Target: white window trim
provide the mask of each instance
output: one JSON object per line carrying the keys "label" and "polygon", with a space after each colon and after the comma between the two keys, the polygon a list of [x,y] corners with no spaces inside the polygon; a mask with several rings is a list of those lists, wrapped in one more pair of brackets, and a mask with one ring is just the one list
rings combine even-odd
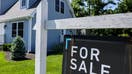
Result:
{"label": "white window trim", "polygon": [[[56,9],[56,0],[54,0],[54,8],[55,12],[57,12]],[[59,7],[60,5],[60,0],[59,1]],[[60,12],[60,6],[59,8],[59,12],[58,13]]]}
{"label": "white window trim", "polygon": [[28,53],[32,51],[31,49],[32,47],[31,48],[32,44],[32,18],[31,18],[28,23],[29,23],[29,27],[28,32],[29,33],[28,38]]}
{"label": "white window trim", "polygon": [[[59,12],[57,13],[65,14],[65,3],[64,0],[59,0]],[[61,2],[63,2],[64,4],[64,13],[61,12]],[[55,12],[57,12],[56,9],[56,0],[54,0],[54,6]]]}
{"label": "white window trim", "polygon": [[[19,22],[23,22],[23,29],[24,29],[24,21],[11,22],[11,26],[13,23],[16,23],[16,36],[18,36],[18,24]],[[24,37],[24,33],[23,33],[23,37],[22,38]],[[15,37],[12,37],[12,35],[11,36],[12,38],[15,38]],[[23,30],[23,31],[25,31]],[[11,33],[11,34],[13,34]]]}
{"label": "white window trim", "polygon": [[26,0],[26,2],[25,6],[22,6],[22,0],[20,0],[20,7],[21,9],[25,9],[26,7],[26,10],[29,6],[29,0]]}
{"label": "white window trim", "polygon": [[[60,13],[65,14],[65,3],[63,0],[60,0]],[[64,4],[64,13],[61,12],[61,2],[63,2]]]}

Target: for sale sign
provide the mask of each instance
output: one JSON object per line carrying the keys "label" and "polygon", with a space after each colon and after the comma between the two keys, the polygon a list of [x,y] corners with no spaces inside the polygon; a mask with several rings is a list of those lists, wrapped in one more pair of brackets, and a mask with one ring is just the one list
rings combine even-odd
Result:
{"label": "for sale sign", "polygon": [[130,58],[131,54],[129,53],[131,50],[131,44],[128,43],[128,42],[109,39],[97,38],[91,38],[84,36],[79,37],[77,36],[66,36],[65,39],[65,48],[64,52],[63,67],[63,74],[131,74],[131,60]]}

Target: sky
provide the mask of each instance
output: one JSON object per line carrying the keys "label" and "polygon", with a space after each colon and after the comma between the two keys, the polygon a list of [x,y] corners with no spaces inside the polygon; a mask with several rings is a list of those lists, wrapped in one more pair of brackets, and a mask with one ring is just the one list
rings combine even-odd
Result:
{"label": "sky", "polygon": [[[112,9],[113,10],[117,8],[118,7],[118,3],[122,0],[113,0],[116,4],[117,5],[111,4],[109,4],[104,7],[104,10]],[[103,0],[104,2],[108,2],[108,0]]]}
{"label": "sky", "polygon": [[[118,7],[118,3],[123,0],[113,0],[116,4],[117,5],[111,4],[109,4],[104,7],[104,10],[112,9],[113,10],[117,8]],[[108,2],[108,0],[101,0],[104,2]],[[72,2],[72,0],[68,0],[71,2]],[[86,2],[85,4],[87,5]]]}

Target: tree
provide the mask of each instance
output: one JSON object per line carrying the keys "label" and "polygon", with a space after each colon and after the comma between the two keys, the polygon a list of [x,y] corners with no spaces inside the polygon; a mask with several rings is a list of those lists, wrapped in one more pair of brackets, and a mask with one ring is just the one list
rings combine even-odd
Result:
{"label": "tree", "polygon": [[11,51],[12,55],[11,58],[15,60],[20,59],[25,59],[26,53],[25,45],[23,39],[19,36],[17,36],[13,41],[11,47]]}
{"label": "tree", "polygon": [[99,15],[103,14],[104,11],[103,8],[110,3],[112,4],[116,4],[111,0],[110,0],[106,3],[101,0],[72,0],[72,3],[71,4],[75,13],[75,16],[78,17],[90,16],[90,15],[94,16],[95,15]]}
{"label": "tree", "polygon": [[127,7],[128,5],[128,11],[132,12],[132,0],[125,0],[126,2]]}
{"label": "tree", "polygon": [[75,14],[76,17],[80,17],[87,16],[88,15],[88,11],[86,9],[85,11],[85,6],[82,2],[81,0],[72,0],[72,4],[71,4],[74,10]]}
{"label": "tree", "polygon": [[[103,8],[108,4],[111,3],[115,3],[111,1],[111,0],[106,3],[102,2],[102,0],[84,0],[86,1],[82,0],[72,0],[72,3],[71,4],[73,8],[76,18],[77,17],[91,16],[98,15],[102,15],[104,12]],[[81,34],[81,30],[76,31],[79,33],[77,34]],[[93,32],[96,30],[89,30]]]}
{"label": "tree", "polygon": [[118,12],[116,13],[124,13],[128,12],[128,6],[126,2],[127,1],[121,1],[123,2],[119,3],[117,10],[118,8]]}
{"label": "tree", "polygon": [[[90,16],[90,15],[94,16],[96,15],[109,14],[124,13],[131,11],[132,11],[132,0],[121,0],[117,3],[114,2],[114,0],[108,0],[108,2],[102,2],[102,0],[85,0],[85,2],[84,4],[84,0],[72,0],[72,6],[74,10],[76,17]],[[88,35],[105,36],[132,36],[132,30],[130,29],[90,29],[92,30],[87,30],[86,33]],[[111,9],[104,10],[104,7],[109,4],[118,5],[118,6],[115,10]],[[77,31],[79,35],[80,33],[81,35],[81,31],[80,30]]]}

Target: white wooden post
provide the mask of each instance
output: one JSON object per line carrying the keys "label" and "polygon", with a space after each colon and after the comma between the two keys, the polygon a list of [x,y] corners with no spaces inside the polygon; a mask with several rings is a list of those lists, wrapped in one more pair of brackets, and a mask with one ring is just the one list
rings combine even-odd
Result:
{"label": "white wooden post", "polygon": [[29,21],[29,29],[28,42],[28,53],[31,52],[31,48],[32,36],[32,17]]}
{"label": "white wooden post", "polygon": [[[37,10],[37,15],[36,19],[37,19],[36,25],[35,29],[36,27],[36,46],[35,63],[35,74],[46,74],[46,65],[47,49],[47,29],[84,29],[101,28],[132,28],[132,13],[126,14],[109,15],[107,17],[106,15],[102,16],[89,17],[79,18],[62,19],[60,20],[49,20],[48,22],[48,5],[47,0],[41,0],[41,3],[38,5]],[[67,23],[68,21],[68,25]],[[110,18],[107,18],[108,17]]]}
{"label": "white wooden post", "polygon": [[46,74],[46,64],[47,50],[47,33],[46,26],[46,22],[48,19],[48,7],[47,0],[41,0],[41,2],[37,8],[37,15],[36,30],[36,48],[35,63],[35,74]]}

